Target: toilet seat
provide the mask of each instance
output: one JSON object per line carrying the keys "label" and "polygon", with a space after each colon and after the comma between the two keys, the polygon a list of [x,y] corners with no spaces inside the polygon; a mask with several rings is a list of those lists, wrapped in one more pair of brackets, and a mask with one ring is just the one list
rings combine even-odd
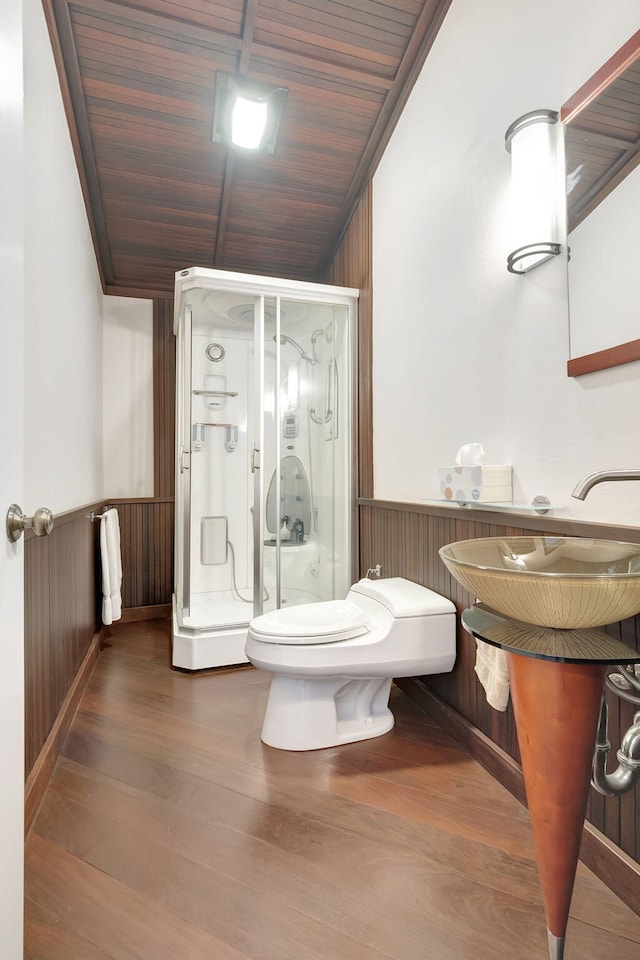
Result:
{"label": "toilet seat", "polygon": [[249,628],[249,636],[262,642],[290,645],[332,643],[361,636],[369,632],[369,620],[364,611],[348,600],[335,600],[301,605],[285,609],[276,610],[260,616],[251,621]]}

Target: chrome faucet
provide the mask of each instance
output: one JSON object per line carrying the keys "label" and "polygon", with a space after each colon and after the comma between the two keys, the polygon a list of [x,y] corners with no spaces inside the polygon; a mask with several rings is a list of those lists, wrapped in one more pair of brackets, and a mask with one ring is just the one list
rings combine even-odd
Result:
{"label": "chrome faucet", "polygon": [[640,468],[628,468],[630,469],[606,470],[598,471],[585,476],[578,483],[572,492],[571,496],[584,501],[591,488],[600,482],[611,481],[640,480]]}

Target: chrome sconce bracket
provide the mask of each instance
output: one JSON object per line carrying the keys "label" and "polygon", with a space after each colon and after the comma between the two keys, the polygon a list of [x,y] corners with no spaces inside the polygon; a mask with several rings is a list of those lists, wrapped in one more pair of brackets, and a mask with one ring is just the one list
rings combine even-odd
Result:
{"label": "chrome sconce bracket", "polygon": [[[544,242],[533,243],[520,247],[509,254],[507,260],[507,268],[510,273],[522,275],[528,272],[533,266],[537,266],[558,255],[562,252],[560,243],[542,241]],[[531,266],[528,265],[531,260]]]}

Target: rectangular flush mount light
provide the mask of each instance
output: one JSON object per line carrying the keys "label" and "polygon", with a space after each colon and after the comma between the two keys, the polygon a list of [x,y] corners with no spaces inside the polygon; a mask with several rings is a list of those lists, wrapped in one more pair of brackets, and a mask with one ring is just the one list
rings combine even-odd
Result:
{"label": "rectangular flush mount light", "polygon": [[224,143],[245,150],[267,153],[274,153],[277,135],[287,93],[286,88],[267,86],[219,72],[216,74],[212,139],[216,142]]}
{"label": "rectangular flush mount light", "polygon": [[514,248],[508,257],[507,266],[509,272],[523,274],[561,252],[561,247],[557,241],[558,225],[558,178],[555,143],[556,133],[554,126],[558,119],[558,112],[547,110],[536,110],[521,117],[510,125],[505,135],[506,150],[511,154],[511,173],[513,236]]}

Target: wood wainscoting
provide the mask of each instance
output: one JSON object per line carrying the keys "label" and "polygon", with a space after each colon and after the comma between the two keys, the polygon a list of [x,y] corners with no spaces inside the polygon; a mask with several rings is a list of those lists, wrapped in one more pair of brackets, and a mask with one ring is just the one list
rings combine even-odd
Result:
{"label": "wood wainscoting", "polygon": [[173,317],[174,303],[173,299],[156,299],[153,303],[153,410],[154,432],[154,494],[156,498],[173,497],[175,486],[175,422],[176,378],[176,338],[173,332]]}
{"label": "wood wainscoting", "polygon": [[[459,613],[475,601],[451,576],[439,559],[438,549],[446,543],[483,536],[514,536],[541,533],[626,540],[640,543],[640,530],[526,515],[510,515],[477,509],[369,500],[360,500],[360,555],[362,572],[380,562],[385,577],[402,576],[425,585],[454,601]],[[463,741],[472,754],[518,798],[524,800],[516,731],[511,705],[503,714],[489,707],[475,673],[475,640],[462,629],[458,618],[457,659],[453,673],[400,683],[406,692],[441,721],[458,741]],[[591,827],[586,830],[581,857],[624,901],[640,914],[640,790],[631,790],[620,798],[604,798],[592,788],[586,817]],[[623,733],[633,722],[634,706],[609,693],[609,737],[613,746],[610,764],[616,765],[615,754]],[[640,649],[640,616],[606,628],[631,646]]]}
{"label": "wood wainscoting", "polygon": [[173,497],[157,498],[101,501],[56,516],[52,533],[46,537],[37,537],[29,530],[25,536],[25,827],[29,829],[53,769],[69,725],[99,652],[102,636],[101,619],[101,577],[99,555],[99,525],[90,521],[90,512],[99,513],[106,505],[117,507],[121,532],[123,622],[170,616],[173,575]]}
{"label": "wood wainscoting", "polygon": [[109,504],[118,510],[120,525],[123,574],[122,592],[123,622],[170,616],[173,584],[174,504],[173,497],[122,499],[109,500]]}
{"label": "wood wainscoting", "polygon": [[98,502],[56,516],[51,535],[37,538],[31,529],[26,531],[24,548],[25,582],[24,634],[25,638],[25,820],[28,830],[49,778],[63,740],[100,647],[98,536],[98,526],[89,519],[90,512],[99,512],[105,502]]}

